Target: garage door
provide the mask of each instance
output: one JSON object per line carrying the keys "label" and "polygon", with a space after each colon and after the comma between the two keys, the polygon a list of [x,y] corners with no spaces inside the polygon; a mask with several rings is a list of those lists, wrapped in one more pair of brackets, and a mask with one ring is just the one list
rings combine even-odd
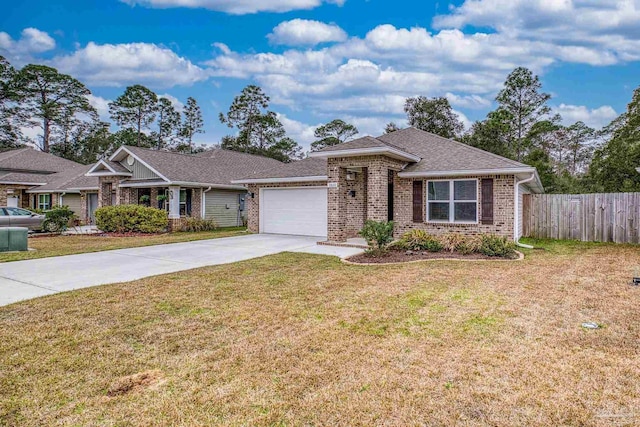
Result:
{"label": "garage door", "polygon": [[261,232],[267,233],[318,236],[327,236],[327,188],[298,188],[296,189],[264,189],[260,196],[260,212]]}

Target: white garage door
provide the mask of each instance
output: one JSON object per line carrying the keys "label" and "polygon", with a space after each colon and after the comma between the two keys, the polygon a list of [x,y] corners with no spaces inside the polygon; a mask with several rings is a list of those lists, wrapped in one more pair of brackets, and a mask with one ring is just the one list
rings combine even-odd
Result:
{"label": "white garage door", "polygon": [[327,188],[297,188],[295,189],[263,189],[260,198],[260,214],[261,232],[266,233],[317,236],[327,236]]}

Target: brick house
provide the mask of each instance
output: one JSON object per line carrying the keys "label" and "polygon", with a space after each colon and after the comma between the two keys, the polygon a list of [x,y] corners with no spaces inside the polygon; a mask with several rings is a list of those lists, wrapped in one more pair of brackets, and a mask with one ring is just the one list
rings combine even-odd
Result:
{"label": "brick house", "polygon": [[310,158],[249,176],[231,182],[248,186],[248,225],[251,232],[297,234],[326,237],[328,241],[341,242],[356,236],[366,220],[394,220],[396,237],[409,229],[423,229],[434,234],[457,232],[468,234],[492,233],[518,240],[521,235],[522,194],[544,192],[535,168],[452,140],[413,128],[408,128],[377,137],[364,137],[311,153]]}
{"label": "brick house", "polygon": [[98,190],[96,194],[96,207],[124,204],[143,204],[168,211],[171,229],[177,229],[186,217],[213,219],[221,226],[241,226],[246,218],[244,204],[247,191],[246,186],[232,183],[233,179],[280,167],[282,163],[276,160],[260,156],[220,149],[211,150],[196,154],[185,154],[147,149],[138,147],[123,146],[107,159],[100,160],[86,172],[86,177],[92,177],[98,180]]}
{"label": "brick house", "polygon": [[83,202],[91,192],[98,192],[98,182],[97,178],[84,177],[89,167],[59,157],[30,148],[21,148],[0,153],[0,206],[39,209],[46,210],[59,205],[68,205],[81,218]]}

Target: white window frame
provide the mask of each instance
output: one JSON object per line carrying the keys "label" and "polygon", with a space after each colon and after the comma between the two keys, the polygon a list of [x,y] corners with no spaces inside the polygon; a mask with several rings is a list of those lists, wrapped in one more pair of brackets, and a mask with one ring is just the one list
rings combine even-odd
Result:
{"label": "white window frame", "polygon": [[[425,214],[427,223],[442,224],[479,224],[479,193],[478,186],[479,178],[463,178],[461,179],[434,179],[426,181],[425,195],[426,205]],[[454,200],[454,183],[461,181],[475,181],[476,195],[475,200]],[[454,219],[455,215],[455,203],[472,203],[476,202],[476,217],[475,221],[457,221]],[[430,182],[449,182],[449,200],[429,200],[429,186]],[[437,220],[429,220],[430,203],[449,203],[449,221]]]}
{"label": "white window frame", "polygon": [[[40,210],[50,210],[51,208],[51,194],[47,193],[41,193],[37,195],[37,209]],[[45,203],[41,202],[41,198],[44,196],[48,196],[48,201]],[[46,208],[44,207],[42,206],[46,206]]]}

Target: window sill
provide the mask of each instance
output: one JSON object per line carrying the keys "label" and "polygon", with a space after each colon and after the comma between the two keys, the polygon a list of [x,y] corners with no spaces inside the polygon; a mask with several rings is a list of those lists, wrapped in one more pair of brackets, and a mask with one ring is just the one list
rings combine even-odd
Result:
{"label": "window sill", "polygon": [[479,225],[480,223],[476,221],[477,222],[464,222],[460,221],[460,222],[439,221],[438,221],[428,221],[424,222],[427,224],[442,225],[449,225],[453,226],[460,225]]}

